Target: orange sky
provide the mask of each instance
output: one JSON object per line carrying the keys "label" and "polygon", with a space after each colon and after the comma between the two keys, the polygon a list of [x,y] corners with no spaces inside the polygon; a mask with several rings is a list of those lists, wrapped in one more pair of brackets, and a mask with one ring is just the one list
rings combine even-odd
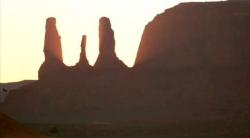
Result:
{"label": "orange sky", "polygon": [[[43,47],[45,28],[45,19],[52,16],[57,18],[57,27],[61,37],[63,52],[64,63],[67,65],[74,65],[79,60],[81,36],[85,33],[87,36],[87,57],[91,65],[93,65],[98,55],[98,21],[100,17],[105,16],[109,17],[111,19],[112,27],[115,33],[116,45],[116,53],[121,60],[130,67],[133,66],[136,54],[144,27],[148,22],[152,20],[155,15],[161,13],[166,9],[175,5],[181,1],[188,1],[186,0],[0,0],[0,18],[1,16],[0,25],[0,82],[9,82],[18,81],[26,79],[37,79],[37,73],[40,66],[44,60]],[[195,1],[202,1],[200,0],[192,0]]]}

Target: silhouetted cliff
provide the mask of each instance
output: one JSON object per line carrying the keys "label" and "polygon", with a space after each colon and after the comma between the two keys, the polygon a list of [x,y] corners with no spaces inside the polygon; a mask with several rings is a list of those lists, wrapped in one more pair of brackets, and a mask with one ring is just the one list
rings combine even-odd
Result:
{"label": "silhouetted cliff", "polygon": [[248,42],[250,30],[250,13],[249,3],[233,2],[211,2],[207,3],[195,3],[181,4],[173,8],[168,9],[163,13],[155,17],[155,19],[146,26],[137,55],[135,66],[140,66],[141,63],[148,67],[157,68],[158,65],[162,68],[173,68],[194,67],[207,68],[223,66],[236,67],[249,66],[250,62],[250,40]]}

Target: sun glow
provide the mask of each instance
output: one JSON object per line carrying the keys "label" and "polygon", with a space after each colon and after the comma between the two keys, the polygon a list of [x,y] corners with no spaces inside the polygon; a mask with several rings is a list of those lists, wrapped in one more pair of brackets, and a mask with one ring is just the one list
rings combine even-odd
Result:
{"label": "sun glow", "polygon": [[44,59],[43,50],[43,46],[45,30],[45,19],[52,16],[57,18],[57,28],[61,37],[63,52],[64,63],[67,65],[74,65],[79,61],[81,37],[83,34],[87,35],[87,57],[91,65],[94,64],[98,55],[98,21],[100,17],[105,16],[110,18],[115,35],[116,45],[116,54],[122,61],[130,67],[133,66],[142,33],[146,24],[153,19],[155,15],[161,13],[166,9],[178,4],[181,1],[175,0],[104,0],[36,0],[0,0],[1,10],[1,18],[0,23],[1,27],[0,52],[0,82],[4,82],[17,81],[27,79],[37,79],[37,72]]}

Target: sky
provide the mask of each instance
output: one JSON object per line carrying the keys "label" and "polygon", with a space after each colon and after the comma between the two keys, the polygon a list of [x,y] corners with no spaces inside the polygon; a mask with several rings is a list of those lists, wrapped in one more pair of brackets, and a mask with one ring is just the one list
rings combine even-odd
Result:
{"label": "sky", "polygon": [[[87,44],[86,51],[89,62],[92,66],[94,64],[98,55],[98,27],[99,19],[103,16],[109,17],[115,34],[116,46],[116,54],[127,66],[132,67],[134,62],[141,38],[145,25],[153,19],[158,14],[162,13],[166,9],[172,7],[180,2],[187,2],[188,0],[0,0],[0,83],[8,82],[12,82],[24,80],[36,80],[38,77],[38,70],[44,59],[43,51],[45,30],[45,22],[47,17],[56,17],[57,21],[57,28],[61,37],[64,63],[69,66],[75,65],[79,61],[81,37],[83,34],[87,35]],[[192,1],[205,1],[203,0],[190,0]],[[217,1],[215,0],[205,0],[208,1]]]}

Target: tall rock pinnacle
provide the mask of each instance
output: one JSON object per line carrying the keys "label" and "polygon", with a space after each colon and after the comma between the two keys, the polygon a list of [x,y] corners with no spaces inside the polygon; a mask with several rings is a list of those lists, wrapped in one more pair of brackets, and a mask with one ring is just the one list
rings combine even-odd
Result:
{"label": "tall rock pinnacle", "polygon": [[65,67],[65,66],[63,63],[62,52],[60,36],[59,35],[56,26],[56,18],[52,17],[46,19],[46,28],[44,45],[44,49],[45,61],[41,66],[39,70],[39,79],[44,78],[46,77],[44,76],[50,76],[52,73],[52,75],[59,70]]}
{"label": "tall rock pinnacle", "polygon": [[116,56],[115,53],[115,44],[114,33],[111,27],[111,25],[110,20],[106,17],[102,17],[99,22],[99,42],[100,40],[99,45],[100,45],[99,48],[100,55],[111,56]]}
{"label": "tall rock pinnacle", "polygon": [[56,19],[53,17],[51,17],[46,20],[46,29],[45,38],[44,47],[45,61],[56,60],[60,61],[62,62],[63,60],[62,55],[62,51],[60,37],[57,30],[56,25]]}
{"label": "tall rock pinnacle", "polygon": [[109,18],[105,17],[102,17],[99,21],[99,55],[95,64],[94,67],[98,69],[116,69],[127,68],[127,67],[123,62],[118,59],[115,53],[115,44],[114,33],[111,27],[111,24]]}
{"label": "tall rock pinnacle", "polygon": [[86,35],[83,35],[82,37],[81,46],[81,50],[80,57],[79,61],[76,66],[81,68],[85,67],[83,68],[88,67],[86,68],[90,67],[90,66],[87,59],[86,54],[86,49],[85,51],[86,45]]}

